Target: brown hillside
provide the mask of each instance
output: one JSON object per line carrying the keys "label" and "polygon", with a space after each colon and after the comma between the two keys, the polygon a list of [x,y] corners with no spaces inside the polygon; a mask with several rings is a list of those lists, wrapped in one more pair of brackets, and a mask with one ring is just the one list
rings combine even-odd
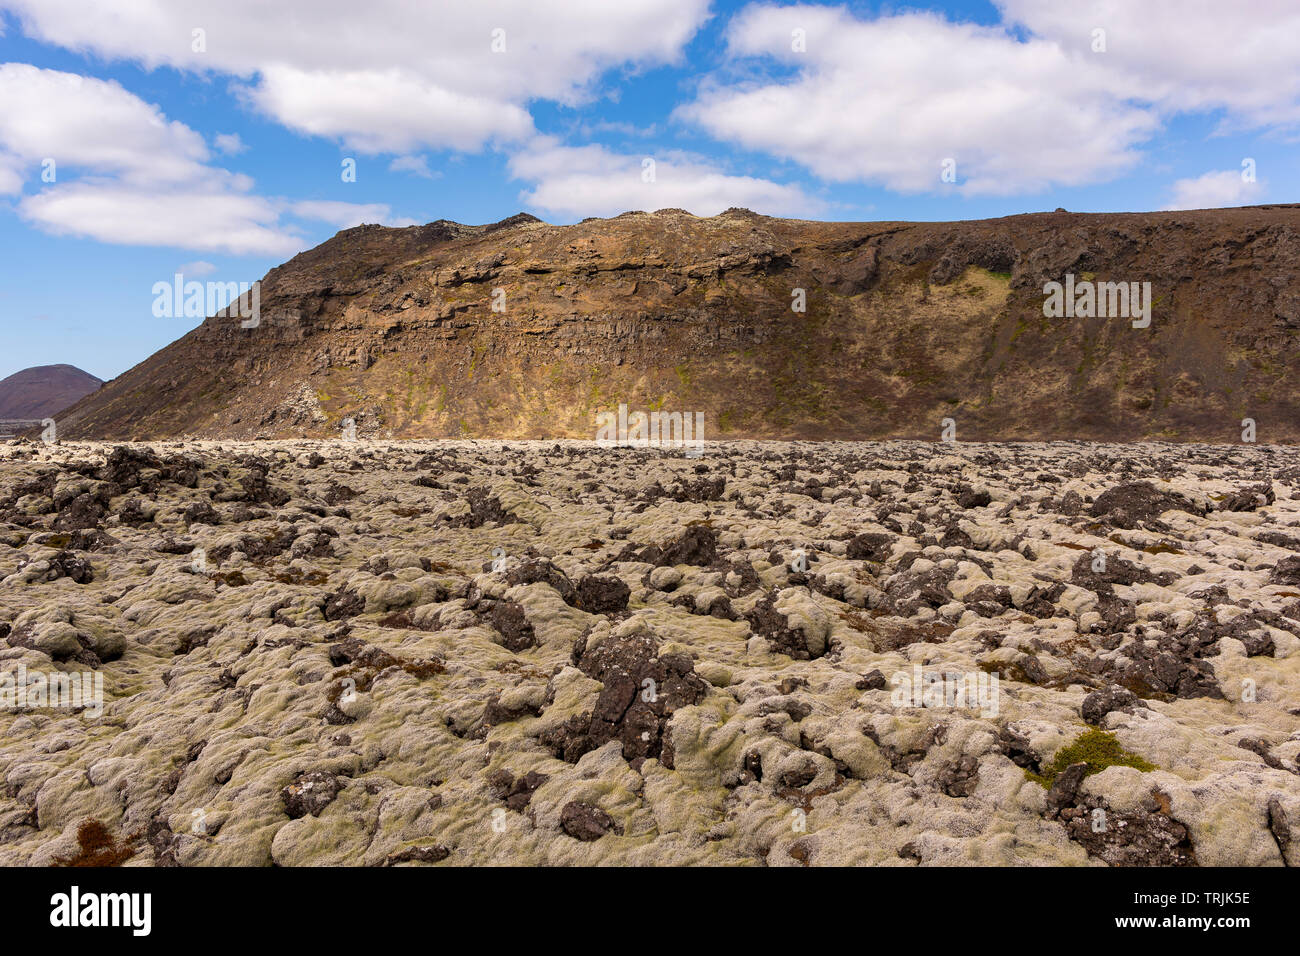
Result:
{"label": "brown hillside", "polygon": [[[60,415],[61,436],[104,438],[325,436],[353,417],[361,436],[595,437],[595,414],[624,402],[636,409],[704,411],[707,438],[937,438],[942,418],[954,418],[960,439],[1239,440],[1243,417],[1257,420],[1260,442],[1300,441],[1300,205],[1172,213],[1094,214],[1049,213],[955,223],[832,223],[766,218],[741,209],[704,219],[673,209],[555,227],[523,215],[483,228],[440,222],[403,229],[366,226],[348,230],[268,273],[262,285],[260,326],[244,329],[239,318],[215,317]],[[1042,285],[1068,273],[1082,280],[1152,282],[1152,326],[1137,330],[1124,318],[1044,318]],[[795,288],[806,289],[807,312],[790,309]],[[493,289],[504,289],[505,312],[492,312]]]}

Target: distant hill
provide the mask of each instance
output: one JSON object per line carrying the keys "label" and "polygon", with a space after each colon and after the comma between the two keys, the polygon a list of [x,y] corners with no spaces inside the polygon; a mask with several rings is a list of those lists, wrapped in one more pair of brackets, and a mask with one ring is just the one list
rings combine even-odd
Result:
{"label": "distant hill", "polygon": [[0,380],[0,420],[35,420],[50,417],[97,390],[103,383],[101,379],[71,365],[58,364],[27,368]]}

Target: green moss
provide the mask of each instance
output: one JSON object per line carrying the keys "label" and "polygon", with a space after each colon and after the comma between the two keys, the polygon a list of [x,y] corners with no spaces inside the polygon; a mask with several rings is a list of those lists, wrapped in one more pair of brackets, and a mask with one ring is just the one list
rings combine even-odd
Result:
{"label": "green moss", "polygon": [[486,346],[480,345],[473,346],[471,361],[466,376],[467,379],[472,379],[476,371],[481,360],[486,352]]}
{"label": "green moss", "polygon": [[1058,775],[1074,763],[1084,762],[1088,765],[1084,776],[1090,776],[1112,766],[1127,766],[1146,773],[1157,768],[1137,755],[1124,750],[1113,733],[1091,729],[1079,736],[1072,742],[1057,752],[1051,762],[1043,767],[1041,773],[1036,774],[1028,770],[1024,771],[1027,778],[1046,788],[1050,787]]}

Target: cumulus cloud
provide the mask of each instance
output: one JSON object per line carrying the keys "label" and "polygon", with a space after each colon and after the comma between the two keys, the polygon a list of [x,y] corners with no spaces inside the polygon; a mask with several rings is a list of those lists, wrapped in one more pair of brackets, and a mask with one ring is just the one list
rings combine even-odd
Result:
{"label": "cumulus cloud", "polygon": [[525,108],[488,97],[428,84],[416,76],[396,69],[361,71],[306,71],[273,65],[263,72],[261,82],[245,91],[247,96],[262,110],[297,132],[343,141],[358,152],[368,154],[401,152],[432,146],[472,152],[491,139],[517,140],[532,132],[532,118]]}
{"label": "cumulus cloud", "polygon": [[159,192],[119,184],[86,182],[60,186],[26,197],[19,206],[22,216],[52,234],[80,236],[119,244],[169,246],[234,254],[288,255],[300,250],[305,243],[278,227],[278,211],[275,204],[259,196],[226,192],[206,192],[198,190]]}
{"label": "cumulus cloud", "polygon": [[509,170],[513,177],[535,183],[520,195],[525,205],[561,217],[610,216],[636,209],[651,211],[664,208],[682,208],[701,216],[715,215],[730,207],[746,207],[766,215],[805,216],[825,206],[796,186],[748,176],[731,175],[707,160],[678,151],[641,155],[619,154],[600,146],[568,147],[549,137],[540,137],[510,159]]}
{"label": "cumulus cloud", "polygon": [[388,167],[390,172],[405,172],[428,179],[440,178],[441,173],[436,173],[430,169],[426,158],[418,155],[408,155],[397,157],[391,161]]}
{"label": "cumulus cloud", "polygon": [[[1171,111],[1225,110],[1227,124],[1241,127],[1290,126],[1300,123],[1300,6],[1292,0],[1253,0],[1248,4],[1225,4],[1218,0],[1143,0],[1139,4],[1120,0],[996,0],[1005,18],[1070,52],[1086,56],[1097,67],[1114,73],[1133,96],[1143,98]],[[1092,54],[1094,30],[1104,30],[1105,53]]]}
{"label": "cumulus cloud", "polygon": [[[252,179],[214,166],[202,136],[112,82],[21,64],[0,64],[0,192],[18,197],[16,210],[24,220],[52,234],[83,237],[116,244],[168,246],[229,254],[291,255],[309,244],[293,228],[283,224],[284,217],[322,221],[342,228],[362,222],[411,223],[394,217],[388,206],[322,201],[293,201],[254,194]],[[54,181],[43,181],[38,175],[47,160],[54,160]],[[23,195],[28,180],[40,188]]]}
{"label": "cumulus cloud", "polygon": [[525,105],[538,97],[572,105],[588,100],[601,73],[617,65],[649,66],[672,61],[708,16],[708,0],[587,0],[545,5],[533,0],[371,0],[361,12],[352,0],[171,0],[0,0],[0,7],[14,11],[29,36],[73,50],[202,73],[214,71],[242,77],[247,100],[281,124],[304,133],[335,138],[359,152],[411,151],[422,147],[472,150],[494,141],[513,141],[532,134],[532,122]]}
{"label": "cumulus cloud", "polygon": [[217,150],[228,155],[236,155],[245,151],[247,147],[237,133],[229,134],[217,134],[214,138],[214,144]]}
{"label": "cumulus cloud", "polygon": [[967,193],[1000,194],[1031,192],[1055,184],[1081,184],[1120,174],[1138,161],[1136,146],[1156,128],[1159,120],[1152,110],[1125,102],[1117,79],[1050,41],[1016,39],[1002,29],[955,23],[938,16],[915,13],[861,21],[842,8],[750,6],[728,28],[728,49],[733,56],[771,59],[784,73],[766,81],[714,82],[706,84],[695,101],[678,110],[678,116],[697,123],[717,138],[796,161],[828,181],[872,181],[903,192],[942,188],[945,167],[955,172],[955,188]]}
{"label": "cumulus cloud", "polygon": [[[966,194],[1013,194],[1106,181],[1129,170],[1165,118],[1179,112],[1217,110],[1227,127],[1289,127],[1300,123],[1300,8],[1291,0],[1265,0],[1236,11],[1211,0],[1079,0],[997,0],[1005,22],[988,28],[919,12],[860,19],[843,7],[750,5],[734,18],[727,30],[729,65],[703,83],[695,99],[676,113],[724,141],[792,160],[827,180],[868,182],[907,192],[950,188]],[[954,161],[955,182],[949,187],[942,177],[945,159]]]}
{"label": "cumulus cloud", "polygon": [[396,226],[407,226],[417,224],[413,219],[394,217],[390,207],[385,204],[357,204],[339,201],[317,200],[305,200],[291,203],[288,210],[298,218],[322,221],[343,229],[369,223]]}
{"label": "cumulus cloud", "polygon": [[217,267],[213,263],[203,260],[199,260],[185,263],[177,267],[176,271],[186,276],[197,278],[212,274],[217,271]]}
{"label": "cumulus cloud", "polygon": [[[1226,126],[1289,128],[1300,124],[1300,9],[1290,0],[1260,0],[1241,12],[1204,0],[1078,0],[994,0],[1004,19],[996,27],[954,22],[936,14],[860,15],[843,6],[751,4],[731,19],[726,32],[728,59],[674,115],[726,143],[794,162],[829,182],[868,182],[903,192],[950,190],[969,195],[1011,195],[1112,180],[1136,166],[1144,145],[1172,114],[1212,110]],[[93,56],[234,79],[233,88],[251,107],[289,129],[338,141],[355,154],[391,154],[390,171],[429,175],[424,150],[504,148],[527,203],[552,215],[577,217],[678,205],[702,214],[739,204],[773,214],[808,215],[826,207],[797,186],[734,173],[716,161],[681,152],[656,155],[656,181],[643,182],[641,157],[599,146],[571,147],[537,134],[528,104],[541,99],[572,106],[592,100],[606,71],[673,63],[709,16],[708,0],[580,0],[549,6],[532,0],[373,0],[365,9],[365,42],[358,42],[353,0],[170,0],[0,0],[30,37]],[[141,223],[129,203],[148,194],[186,196],[186,209],[225,209],[216,220],[232,227],[225,239],[197,236],[192,223],[178,222],[169,232],[184,244],[239,241],[251,250],[288,249],[299,242],[279,217],[296,215],[291,202],[254,196],[251,181],[215,167],[203,137],[112,83],[13,64],[0,68],[0,194],[18,195],[43,157],[59,160],[59,182],[19,202],[20,213],[45,227],[126,243],[169,231],[165,223]],[[1259,189],[1209,174],[1174,185],[1176,203],[1196,195],[1254,202]],[[363,216],[393,222],[391,209],[338,203],[318,219],[341,226]],[[116,204],[124,218],[115,231],[64,217]],[[236,134],[213,136],[212,151],[233,156],[245,147]],[[64,183],[64,163],[87,172],[79,183]],[[47,117],[38,104],[49,94],[56,106]]]}
{"label": "cumulus cloud", "polygon": [[[169,122],[157,107],[144,102],[114,82],[17,63],[0,64],[0,167],[35,171],[46,159],[54,159],[56,183],[61,169],[86,169],[111,175],[135,185],[186,182],[212,174],[205,164],[210,155],[201,135],[179,122]],[[6,192],[17,192],[22,184],[8,180]]]}
{"label": "cumulus cloud", "polygon": [[22,190],[24,181],[24,169],[25,163],[17,157],[0,152],[0,196],[15,194]]}
{"label": "cumulus cloud", "polygon": [[1164,209],[1173,210],[1219,208],[1257,203],[1263,194],[1260,182],[1244,180],[1241,170],[1210,171],[1198,177],[1179,179],[1172,185],[1173,201]]}

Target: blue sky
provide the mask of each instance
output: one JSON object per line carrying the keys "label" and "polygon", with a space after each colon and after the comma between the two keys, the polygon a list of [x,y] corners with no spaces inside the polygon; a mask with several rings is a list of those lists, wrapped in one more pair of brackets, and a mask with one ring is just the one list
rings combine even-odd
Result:
{"label": "blue sky", "polygon": [[[269,9],[254,0],[0,0],[0,290],[0,378],[26,366],[69,362],[107,380],[196,326],[196,319],[154,317],[152,285],[180,273],[201,281],[252,281],[294,254],[356,223],[492,222],[523,210],[555,223],[670,206],[709,216],[735,204],[773,215],[850,220],[941,220],[992,217],[1039,210],[1113,211],[1224,206],[1292,200],[1300,106],[1300,3],[1262,0],[1234,11],[1203,0],[1115,0],[916,3],[779,4],[686,0],[478,0],[474,3],[393,0],[280,0]],[[344,181],[343,162],[356,161],[356,181]]]}

